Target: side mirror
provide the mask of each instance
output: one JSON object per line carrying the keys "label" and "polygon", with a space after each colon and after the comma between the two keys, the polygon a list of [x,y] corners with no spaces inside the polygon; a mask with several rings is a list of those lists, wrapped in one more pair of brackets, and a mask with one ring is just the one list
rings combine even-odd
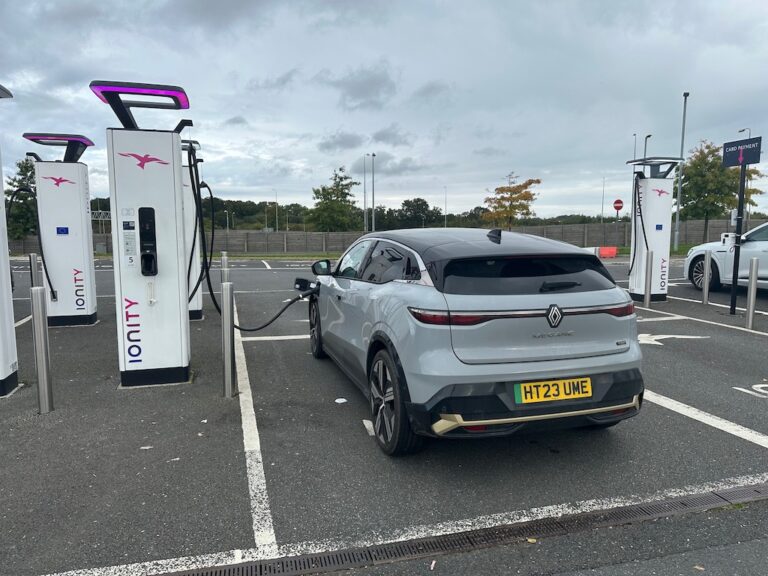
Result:
{"label": "side mirror", "polygon": [[294,282],[294,287],[297,291],[302,292],[308,292],[311,288],[311,283],[309,280],[301,278],[296,278]]}
{"label": "side mirror", "polygon": [[325,259],[315,262],[312,266],[312,272],[317,276],[330,275],[331,271],[331,265],[330,260]]}

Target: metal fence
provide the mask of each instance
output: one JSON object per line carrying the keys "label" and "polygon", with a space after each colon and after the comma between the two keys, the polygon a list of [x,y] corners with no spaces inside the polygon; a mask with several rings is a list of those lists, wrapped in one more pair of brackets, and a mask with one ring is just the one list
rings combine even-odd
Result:
{"label": "metal fence", "polygon": [[[318,254],[342,252],[363,233],[361,232],[270,232],[235,230],[216,230],[214,252],[227,251],[233,254]],[[631,238],[631,224],[627,222],[605,223],[513,227],[513,231],[536,235],[567,242],[579,246],[628,246]],[[691,245],[719,239],[721,233],[732,232],[733,228],[728,220],[710,220],[707,237],[704,239],[704,220],[692,220],[680,222],[680,245]],[[13,254],[24,254],[37,251],[37,237],[31,236],[24,239],[9,241],[9,248]],[[110,234],[94,234],[93,241],[95,254],[112,254],[112,238]],[[749,230],[765,222],[765,220],[752,220],[744,227]]]}

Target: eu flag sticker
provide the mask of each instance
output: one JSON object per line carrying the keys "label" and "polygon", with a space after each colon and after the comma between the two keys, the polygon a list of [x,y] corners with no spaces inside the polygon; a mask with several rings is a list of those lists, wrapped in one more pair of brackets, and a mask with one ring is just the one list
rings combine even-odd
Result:
{"label": "eu flag sticker", "polygon": [[69,233],[69,228],[67,227],[56,227],[56,231],[57,235],[68,235]]}
{"label": "eu flag sticker", "polygon": [[656,230],[659,231],[663,229],[663,225],[661,224],[656,224]]}

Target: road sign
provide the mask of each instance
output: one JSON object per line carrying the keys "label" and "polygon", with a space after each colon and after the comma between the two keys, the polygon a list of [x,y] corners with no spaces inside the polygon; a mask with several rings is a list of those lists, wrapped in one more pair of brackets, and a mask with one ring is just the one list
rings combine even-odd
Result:
{"label": "road sign", "polygon": [[618,212],[623,208],[623,201],[620,199],[616,199],[613,204],[614,209]]}
{"label": "road sign", "polygon": [[723,148],[723,166],[730,167],[759,163],[761,151],[761,136],[743,140],[724,143]]}

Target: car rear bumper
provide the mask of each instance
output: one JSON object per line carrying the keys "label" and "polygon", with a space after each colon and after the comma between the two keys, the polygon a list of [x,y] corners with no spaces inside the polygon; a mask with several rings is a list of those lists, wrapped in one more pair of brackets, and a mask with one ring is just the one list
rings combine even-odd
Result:
{"label": "car rear bumper", "polygon": [[426,403],[405,403],[412,428],[418,434],[436,437],[481,437],[509,435],[525,429],[549,429],[611,424],[639,414],[644,388],[642,376],[638,368],[590,375],[593,395],[589,398],[563,401],[553,401],[534,404],[515,404],[514,385],[525,381],[494,382],[482,384],[452,384],[442,389]]}

